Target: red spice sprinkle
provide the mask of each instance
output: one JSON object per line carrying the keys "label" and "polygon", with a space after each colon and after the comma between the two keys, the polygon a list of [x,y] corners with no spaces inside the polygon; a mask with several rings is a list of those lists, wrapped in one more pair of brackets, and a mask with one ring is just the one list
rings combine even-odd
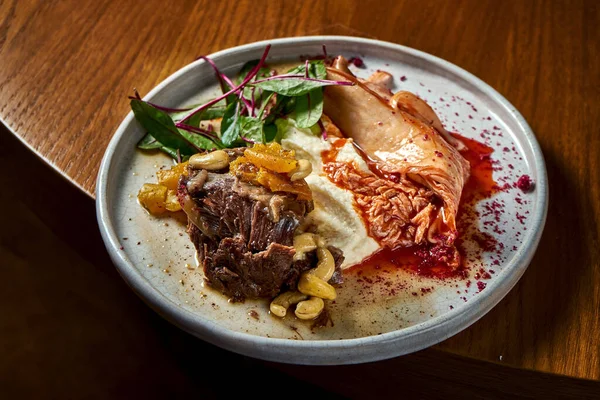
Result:
{"label": "red spice sprinkle", "polygon": [[400,80],[403,82],[407,80],[406,76],[402,76],[401,78],[400,76]]}
{"label": "red spice sprinkle", "polygon": [[441,152],[437,151],[435,151],[435,155],[438,157],[443,157],[443,154]]}
{"label": "red spice sprinkle", "polygon": [[523,175],[518,179],[517,183],[517,187],[521,190],[526,193],[531,191],[532,190],[534,186],[533,182],[529,176],[527,175]]}
{"label": "red spice sprinkle", "polygon": [[350,57],[349,63],[350,63],[359,68],[363,67],[364,65],[364,63],[362,59],[358,57],[352,57],[351,59]]}
{"label": "red spice sprinkle", "polygon": [[479,290],[480,293],[483,289],[487,288],[485,287],[488,285],[484,282],[479,281],[478,283],[477,281],[477,286]]}
{"label": "red spice sprinkle", "polygon": [[429,136],[426,134],[424,135],[423,136],[423,140],[425,141],[429,140]]}

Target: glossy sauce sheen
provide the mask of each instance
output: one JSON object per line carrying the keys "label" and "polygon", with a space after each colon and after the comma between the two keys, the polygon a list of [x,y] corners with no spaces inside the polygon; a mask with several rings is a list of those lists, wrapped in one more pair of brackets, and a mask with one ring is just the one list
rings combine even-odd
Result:
{"label": "glossy sauce sheen", "polygon": [[[421,276],[437,278],[461,278],[466,276],[466,267],[462,261],[458,268],[453,269],[440,259],[445,255],[449,248],[445,246],[434,246],[427,244],[411,247],[383,248],[365,259],[360,263],[349,268],[345,273],[358,273],[362,275],[369,275],[401,268]],[[459,235],[465,225],[474,223],[470,218],[461,218],[461,216],[470,216],[477,202],[483,199],[488,198],[498,191],[498,187],[493,178],[493,166],[490,156],[494,149],[473,139],[469,139],[457,134],[452,134],[468,147],[461,153],[471,165],[471,171],[470,176],[463,189],[458,215],[459,227]],[[340,149],[346,144],[347,140],[341,139],[332,143],[332,149],[322,153],[323,169],[329,176],[335,172],[335,159]],[[383,175],[374,162],[355,145],[357,149],[373,173],[383,178],[396,181],[399,177]],[[364,213],[356,203],[355,207],[364,219]],[[461,253],[461,240],[457,240],[457,247]]]}

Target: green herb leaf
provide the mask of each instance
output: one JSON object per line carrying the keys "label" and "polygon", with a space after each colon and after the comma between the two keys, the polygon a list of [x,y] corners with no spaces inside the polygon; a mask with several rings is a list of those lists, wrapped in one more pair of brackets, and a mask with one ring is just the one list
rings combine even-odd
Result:
{"label": "green herb leaf", "polygon": [[[244,64],[238,75],[235,79],[234,82],[238,85],[243,81],[254,67],[258,64],[259,60],[253,60]],[[252,79],[255,80],[260,79],[269,76],[271,69],[263,66],[259,70],[258,74]],[[252,89],[249,87],[243,87],[243,96],[247,99],[252,100]],[[254,97],[254,101],[257,102],[260,100],[259,91],[255,91]]]}
{"label": "green herb leaf", "polygon": [[[249,83],[252,85],[265,89],[265,87],[273,87],[273,89],[267,89],[286,96],[301,96],[317,88],[333,84],[333,82],[322,82],[308,81],[303,78],[281,78],[255,84]],[[325,80],[327,74],[325,64],[323,60],[313,60],[308,63],[308,78]],[[287,74],[292,75],[306,75],[306,65],[302,64],[289,70]]]}
{"label": "green herb leaf", "polygon": [[[167,147],[163,146],[159,149],[174,159],[177,160],[177,150]],[[184,157],[186,159],[190,157],[187,154],[186,156],[182,156],[182,161],[184,161]]]}
{"label": "green herb leaf", "polygon": [[[309,62],[309,66],[308,77],[316,79],[326,79],[326,68],[325,64],[323,60],[313,60]],[[289,70],[286,74],[306,74],[306,68],[305,63]]]}
{"label": "green herb leaf", "polygon": [[[165,153],[174,159],[177,159],[177,153],[176,149],[169,148],[162,145],[150,134],[146,134],[138,143],[137,148],[145,150],[159,150]],[[181,155],[182,161],[186,161],[190,157],[187,155]]]}
{"label": "green herb leaf", "polygon": [[235,101],[237,102],[231,104],[226,108],[221,124],[221,141],[226,147],[230,147],[239,140],[240,136],[240,128],[239,101]]}
{"label": "green herb leaf", "polygon": [[216,107],[214,108],[209,108],[199,113],[192,116],[187,122],[187,124],[195,127],[199,127],[201,121],[211,120],[223,117],[226,109],[226,107]]}
{"label": "green herb leaf", "polygon": [[283,78],[254,83],[252,82],[247,85],[275,92],[282,95],[293,97],[304,95],[317,88],[335,84],[335,82],[323,81],[310,81],[300,77],[293,77],[289,78],[281,77]]}
{"label": "green herb leaf", "polygon": [[311,68],[309,66],[309,76],[313,77],[317,79],[326,79],[327,73],[326,67],[324,61],[320,60],[317,61],[310,64]]}
{"label": "green herb leaf", "polygon": [[265,139],[263,133],[263,123],[259,118],[242,116],[240,119],[240,132],[241,136],[254,142],[265,143]]}
{"label": "green herb leaf", "polygon": [[323,110],[323,88],[317,88],[302,96],[296,97],[296,123],[299,128],[309,128],[316,124],[321,117]]}
{"label": "green herb leaf", "polygon": [[148,133],[150,133],[162,145],[174,149],[179,149],[182,155],[190,155],[198,152],[180,133],[170,116],[165,112],[155,108],[143,101],[139,100],[131,100],[131,107],[136,119]]}
{"label": "green herb leaf", "polygon": [[156,140],[151,134],[148,133],[138,142],[137,147],[141,149],[148,150],[160,149],[162,147],[161,143]]}
{"label": "green herb leaf", "polygon": [[[242,67],[240,71],[234,81],[238,85],[245,79],[250,71],[260,62],[257,58],[256,60],[252,60],[245,63]],[[271,70],[267,67],[262,66],[254,79],[259,79],[268,76]]]}
{"label": "green herb leaf", "polygon": [[263,132],[265,140],[265,144],[273,141],[276,140],[278,131],[277,127],[275,123],[272,123],[268,124],[264,124],[263,127]]}
{"label": "green herb leaf", "polygon": [[[290,114],[294,110],[296,97],[290,97],[281,95],[277,95],[276,99],[275,104],[269,111],[268,115],[264,119],[264,124],[269,124],[275,122],[276,119],[284,115]],[[259,116],[262,116],[264,109],[260,112]]]}
{"label": "green herb leaf", "polygon": [[189,132],[182,129],[179,129],[180,134],[187,140],[192,143],[197,147],[201,149],[207,150],[211,150],[216,148],[220,148],[224,147],[219,143],[216,142],[200,134]]}
{"label": "green herb leaf", "polygon": [[[210,120],[223,117],[226,107],[224,106],[213,106],[191,117],[187,122],[188,125],[196,127],[200,127],[199,126],[200,121]],[[171,118],[176,122],[178,122],[186,116],[190,111],[186,111],[184,112],[170,113]],[[200,104],[189,107],[192,109],[202,105]]]}

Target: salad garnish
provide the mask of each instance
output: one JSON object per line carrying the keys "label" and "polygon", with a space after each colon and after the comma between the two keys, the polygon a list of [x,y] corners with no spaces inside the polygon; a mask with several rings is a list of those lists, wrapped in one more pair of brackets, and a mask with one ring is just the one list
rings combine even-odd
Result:
{"label": "salad garnish", "polygon": [[[184,161],[198,152],[252,145],[256,143],[267,143],[279,140],[278,129],[275,123],[277,119],[291,117],[299,128],[310,128],[326,136],[323,125],[320,120],[323,112],[323,87],[333,85],[353,85],[353,82],[326,80],[326,49],[323,57],[305,60],[304,64],[291,69],[287,73],[278,75],[265,64],[271,46],[267,45],[260,60],[249,61],[243,66],[235,79],[231,79],[221,72],[213,60],[205,56],[199,57],[213,68],[221,91],[220,95],[205,103],[189,107],[177,108],[167,107],[143,100],[135,88],[130,104],[135,117],[147,132],[138,144],[138,148],[145,150],[160,150],[177,160]],[[220,120],[219,130],[213,127]]]}

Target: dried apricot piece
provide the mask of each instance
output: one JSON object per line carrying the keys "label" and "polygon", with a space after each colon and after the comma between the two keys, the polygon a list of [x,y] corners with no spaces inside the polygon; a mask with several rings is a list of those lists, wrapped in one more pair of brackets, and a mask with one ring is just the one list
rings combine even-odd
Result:
{"label": "dried apricot piece", "polygon": [[167,195],[168,188],[163,185],[146,183],[142,187],[139,192],[137,197],[141,205],[148,210],[151,214],[156,215],[160,215],[166,211],[166,207],[165,203]]}
{"label": "dried apricot piece", "polygon": [[184,162],[175,165],[167,170],[160,170],[156,173],[159,184],[165,186],[170,190],[176,190],[177,188],[179,179],[181,175],[187,175],[187,168],[188,162]]}
{"label": "dried apricot piece", "polygon": [[293,171],[297,166],[297,161],[292,158],[287,158],[278,154],[274,154],[270,152],[258,151],[253,148],[246,150],[244,153],[245,157],[251,162],[257,166],[265,168],[278,173],[287,173]]}

